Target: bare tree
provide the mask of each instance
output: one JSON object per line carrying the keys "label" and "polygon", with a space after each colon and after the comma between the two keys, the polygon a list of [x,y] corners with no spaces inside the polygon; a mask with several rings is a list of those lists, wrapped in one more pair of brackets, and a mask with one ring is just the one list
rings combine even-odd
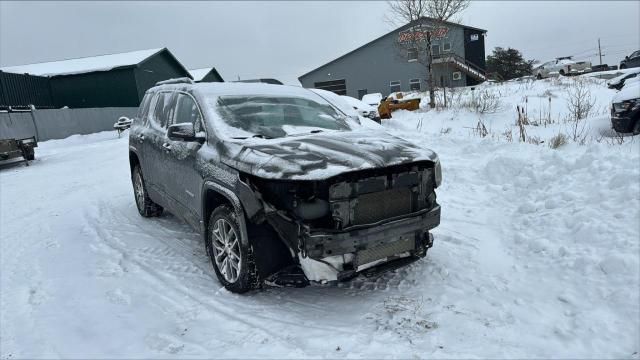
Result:
{"label": "bare tree", "polygon": [[[435,24],[437,29],[440,24],[449,21],[458,21],[457,17],[469,6],[471,0],[396,0],[388,2],[389,8],[389,12],[386,17],[388,21],[397,26],[409,23],[418,23],[423,17],[430,17]],[[427,85],[429,89],[429,95],[430,99],[429,104],[431,108],[435,108],[435,98],[432,63],[433,65],[432,41],[433,37],[432,31],[427,31],[424,37],[420,36],[411,36],[413,42],[426,38],[427,48],[427,57],[426,61],[427,71]],[[415,44],[411,44],[416,48]]]}

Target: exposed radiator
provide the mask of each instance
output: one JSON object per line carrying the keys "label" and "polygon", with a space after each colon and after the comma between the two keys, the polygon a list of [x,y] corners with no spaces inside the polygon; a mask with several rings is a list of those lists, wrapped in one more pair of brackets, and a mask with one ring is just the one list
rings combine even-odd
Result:
{"label": "exposed radiator", "polygon": [[393,217],[408,214],[412,212],[412,191],[408,188],[400,188],[396,189],[391,189],[379,192],[375,192],[358,196],[357,201],[353,209],[352,225],[368,224]]}

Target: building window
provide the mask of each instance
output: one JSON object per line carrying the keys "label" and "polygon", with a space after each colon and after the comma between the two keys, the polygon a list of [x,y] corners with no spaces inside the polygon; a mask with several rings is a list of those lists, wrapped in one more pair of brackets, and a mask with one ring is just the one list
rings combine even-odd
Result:
{"label": "building window", "polygon": [[439,44],[432,44],[431,47],[432,55],[435,56],[440,54],[440,48]]}
{"label": "building window", "polygon": [[410,48],[407,50],[407,54],[408,62],[414,62],[418,60],[418,49],[416,48]]}
{"label": "building window", "polygon": [[475,41],[479,40],[479,35],[477,34],[471,34],[470,37],[470,41]]}
{"label": "building window", "polygon": [[401,82],[399,81],[390,81],[390,92],[392,93],[396,92],[400,92],[401,90]]}
{"label": "building window", "polygon": [[452,74],[453,76],[452,75],[453,80],[461,80],[462,76],[461,77],[461,72],[457,71],[458,72],[453,72]]}
{"label": "building window", "polygon": [[443,43],[442,51],[444,52],[448,52],[451,51],[451,43],[445,42],[447,43]]}
{"label": "building window", "polygon": [[358,92],[358,99],[360,99],[360,101],[363,97],[365,95],[369,92],[368,91],[367,89],[359,89]]}
{"label": "building window", "polygon": [[410,90],[415,91],[420,91],[421,89],[421,84],[420,79],[410,79],[409,83],[410,87]]}

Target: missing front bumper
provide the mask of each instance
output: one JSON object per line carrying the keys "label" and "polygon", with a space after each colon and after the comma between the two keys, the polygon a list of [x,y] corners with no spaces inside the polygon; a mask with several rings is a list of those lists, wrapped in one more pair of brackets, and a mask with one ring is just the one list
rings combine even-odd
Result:
{"label": "missing front bumper", "polygon": [[307,234],[303,234],[303,242],[306,255],[311,258],[320,259],[327,257],[369,250],[387,246],[402,245],[404,241],[415,242],[413,249],[418,250],[423,239],[431,229],[435,228],[440,222],[440,206],[436,204],[434,208],[416,213],[412,216],[398,219],[392,219],[373,225],[352,227],[340,232],[318,231],[312,231]]}

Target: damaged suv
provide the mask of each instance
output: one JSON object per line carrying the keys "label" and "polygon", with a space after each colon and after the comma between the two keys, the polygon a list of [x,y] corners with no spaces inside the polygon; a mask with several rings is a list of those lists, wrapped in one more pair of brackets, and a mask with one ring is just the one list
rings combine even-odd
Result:
{"label": "damaged suv", "polygon": [[284,286],[305,286],[311,281],[319,282],[347,280],[360,273],[369,276],[406,265],[424,256],[434,242],[430,231],[440,223],[440,211],[435,192],[441,181],[441,167],[436,153],[379,130],[367,129],[316,94],[303,88],[262,84],[222,83],[192,83],[188,78],[162,82],[147,91],[130,130],[129,157],[135,200],[139,213],[145,217],[159,216],[165,209],[190,224],[201,233],[218,279],[228,290],[240,293],[268,284]]}

